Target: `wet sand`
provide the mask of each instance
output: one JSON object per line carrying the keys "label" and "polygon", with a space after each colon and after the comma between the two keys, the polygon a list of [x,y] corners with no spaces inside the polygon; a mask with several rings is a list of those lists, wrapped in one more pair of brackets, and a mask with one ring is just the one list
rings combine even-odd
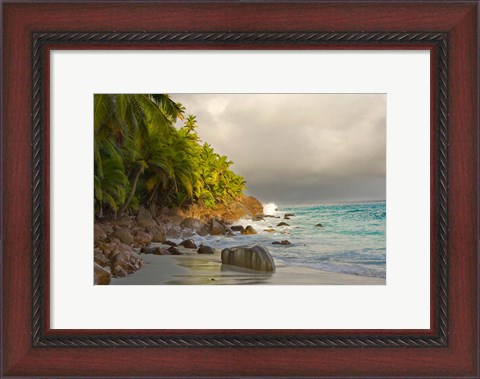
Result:
{"label": "wet sand", "polygon": [[196,254],[196,250],[180,248],[184,255],[174,256],[140,255],[146,264],[142,269],[124,278],[112,278],[111,285],[239,285],[243,284],[298,285],[385,285],[387,281],[383,278],[366,277],[323,271],[307,267],[289,266],[277,263],[275,273],[260,272],[229,265],[222,265],[219,250],[215,254],[207,255]]}

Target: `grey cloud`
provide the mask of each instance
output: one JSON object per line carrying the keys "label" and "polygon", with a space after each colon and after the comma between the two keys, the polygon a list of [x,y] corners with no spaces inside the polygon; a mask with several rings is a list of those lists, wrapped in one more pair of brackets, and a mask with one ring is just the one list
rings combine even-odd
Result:
{"label": "grey cloud", "polygon": [[227,156],[235,162],[234,170],[245,177],[248,187],[248,192],[264,201],[275,201],[281,203],[385,199],[386,153],[386,95],[380,94],[173,94],[172,98],[185,106],[188,114],[197,115],[198,133],[202,140],[212,145],[216,151]]}

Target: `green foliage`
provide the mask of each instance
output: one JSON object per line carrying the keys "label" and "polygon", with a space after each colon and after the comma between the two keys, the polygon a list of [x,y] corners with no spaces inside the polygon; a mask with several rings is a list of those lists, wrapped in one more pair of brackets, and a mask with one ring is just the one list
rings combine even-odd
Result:
{"label": "green foliage", "polygon": [[[191,115],[184,119],[183,115],[185,110],[181,104],[174,102],[167,94],[145,95],[132,94],[123,95],[102,94],[94,96],[95,164],[94,190],[95,194],[95,210],[100,216],[104,211],[123,212],[129,210],[137,210],[140,205],[180,206],[197,202],[211,208],[220,203],[227,205],[242,193],[246,185],[243,177],[236,175],[230,168],[232,162],[225,156],[220,156],[206,143],[202,144],[196,132],[198,126],[195,116]],[[184,125],[178,129],[173,126],[177,119],[185,120]]]}
{"label": "green foliage", "polygon": [[109,141],[105,141],[104,145],[95,144],[94,175],[94,189],[95,207],[96,211],[101,211],[104,204],[108,204],[109,207],[116,212],[120,205],[124,203],[126,194],[126,189],[128,181],[124,171],[123,159],[117,151],[115,146]]}

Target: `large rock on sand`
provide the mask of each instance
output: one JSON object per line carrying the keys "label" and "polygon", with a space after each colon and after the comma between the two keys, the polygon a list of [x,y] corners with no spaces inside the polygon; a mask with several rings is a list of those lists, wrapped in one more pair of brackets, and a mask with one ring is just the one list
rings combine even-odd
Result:
{"label": "large rock on sand", "polygon": [[184,220],[180,225],[182,228],[186,229],[190,229],[200,236],[204,236],[208,234],[207,228],[203,222],[197,218],[189,217]]}
{"label": "large rock on sand", "polygon": [[266,247],[258,245],[253,245],[251,246],[241,246],[223,249],[221,253],[222,264],[234,265],[259,271],[270,272],[275,272],[275,264],[273,258]]}

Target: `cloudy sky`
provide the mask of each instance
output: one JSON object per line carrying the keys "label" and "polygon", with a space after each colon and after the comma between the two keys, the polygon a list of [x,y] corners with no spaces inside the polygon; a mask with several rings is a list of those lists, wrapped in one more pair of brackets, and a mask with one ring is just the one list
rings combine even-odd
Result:
{"label": "cloudy sky", "polygon": [[244,177],[247,183],[247,193],[265,202],[275,202],[281,204],[309,204],[336,201],[377,200],[385,199],[386,181],[386,95],[382,94],[172,94],[172,98],[186,107],[186,113],[197,116],[199,138],[210,144],[219,154],[226,155],[234,162],[233,170]]}

